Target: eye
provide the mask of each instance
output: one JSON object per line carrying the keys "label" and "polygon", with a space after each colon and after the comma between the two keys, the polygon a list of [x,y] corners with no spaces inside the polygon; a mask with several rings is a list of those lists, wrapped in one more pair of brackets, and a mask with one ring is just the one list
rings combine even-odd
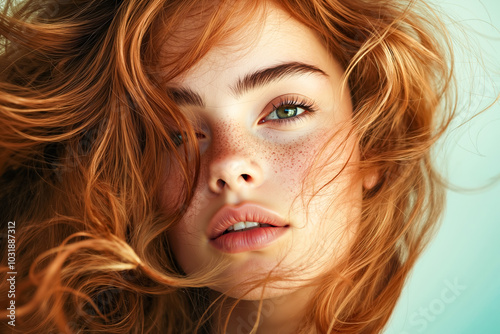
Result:
{"label": "eye", "polygon": [[[188,141],[187,133],[185,132],[173,132],[170,136],[175,146],[179,147]],[[206,138],[205,134],[200,132],[196,132],[196,137],[198,140],[202,140]]]}
{"label": "eye", "polygon": [[310,116],[311,112],[315,112],[316,110],[313,103],[307,100],[303,97],[291,97],[285,98],[281,97],[277,102],[271,104],[272,110],[267,116],[260,120],[259,123],[272,122],[276,122],[281,123],[297,121],[302,118],[306,116]]}
{"label": "eye", "polygon": [[266,121],[276,119],[285,119],[295,117],[302,114],[308,110],[296,105],[284,105],[276,108],[266,117],[263,119]]}

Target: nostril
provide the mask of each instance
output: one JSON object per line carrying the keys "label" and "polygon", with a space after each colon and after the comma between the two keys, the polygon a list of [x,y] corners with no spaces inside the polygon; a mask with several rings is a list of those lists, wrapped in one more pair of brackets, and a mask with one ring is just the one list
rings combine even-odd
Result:
{"label": "nostril", "polygon": [[249,181],[251,178],[251,176],[247,174],[243,174],[241,175],[245,181]]}
{"label": "nostril", "polygon": [[224,188],[224,187],[226,183],[226,182],[221,179],[218,179],[217,181],[217,185],[220,189]]}

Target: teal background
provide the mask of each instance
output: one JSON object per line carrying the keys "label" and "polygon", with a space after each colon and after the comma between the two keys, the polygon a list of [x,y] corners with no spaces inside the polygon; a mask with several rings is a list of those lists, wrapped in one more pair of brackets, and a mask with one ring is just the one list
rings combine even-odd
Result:
{"label": "teal background", "polygon": [[454,186],[467,189],[448,191],[447,207],[442,225],[436,237],[420,259],[410,277],[384,334],[445,334],[452,333],[465,334],[500,333],[500,103],[459,127],[459,125],[493,101],[500,92],[500,0],[459,0],[453,1],[433,0],[435,4],[455,22],[447,20],[447,24],[452,33],[456,47],[457,75],[459,79],[460,112],[456,121],[436,152],[440,166]]}

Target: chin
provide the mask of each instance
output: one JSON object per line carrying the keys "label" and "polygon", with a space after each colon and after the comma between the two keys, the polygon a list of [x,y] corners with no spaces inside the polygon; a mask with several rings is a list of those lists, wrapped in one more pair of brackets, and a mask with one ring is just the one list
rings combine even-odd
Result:
{"label": "chin", "polygon": [[215,291],[234,299],[238,299],[250,301],[257,301],[261,299],[267,299],[278,298],[294,292],[295,290],[299,289],[299,286],[291,286],[291,282],[284,282],[274,282],[266,284],[264,289],[262,285],[258,286],[249,291],[250,287],[248,284],[243,284],[231,285],[229,284],[221,286],[209,286],[209,288]]}

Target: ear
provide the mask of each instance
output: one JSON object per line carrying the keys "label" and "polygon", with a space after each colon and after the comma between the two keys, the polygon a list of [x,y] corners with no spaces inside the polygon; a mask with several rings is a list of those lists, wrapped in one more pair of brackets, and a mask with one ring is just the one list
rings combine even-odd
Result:
{"label": "ear", "polygon": [[368,190],[372,188],[378,183],[379,179],[379,173],[378,169],[374,169],[366,175],[365,175],[363,179],[363,188]]}

